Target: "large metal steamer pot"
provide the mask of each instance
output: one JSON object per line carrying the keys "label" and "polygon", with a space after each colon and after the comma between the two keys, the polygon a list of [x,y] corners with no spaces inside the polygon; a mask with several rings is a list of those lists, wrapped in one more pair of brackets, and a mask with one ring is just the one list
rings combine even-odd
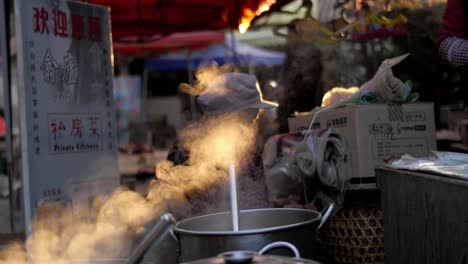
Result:
{"label": "large metal steamer pot", "polygon": [[226,252],[214,257],[208,259],[204,259],[191,262],[186,262],[182,264],[320,264],[312,260],[295,257],[296,258],[290,258],[278,256],[266,255],[258,254],[257,252],[249,251],[233,251],[229,252]]}
{"label": "large metal steamer pot", "polygon": [[[209,258],[215,256],[223,252],[243,250],[259,251],[267,245],[277,241],[289,242],[299,250],[301,257],[312,259],[317,255],[316,234],[318,227],[324,222],[333,208],[331,206],[324,217],[318,212],[313,210],[285,208],[263,209],[246,210],[240,211],[239,218],[240,231],[232,231],[231,212],[218,213],[189,218],[178,222],[173,230],[178,239],[181,262],[185,262]],[[290,250],[280,248],[271,250],[268,254],[287,256],[291,256]]]}

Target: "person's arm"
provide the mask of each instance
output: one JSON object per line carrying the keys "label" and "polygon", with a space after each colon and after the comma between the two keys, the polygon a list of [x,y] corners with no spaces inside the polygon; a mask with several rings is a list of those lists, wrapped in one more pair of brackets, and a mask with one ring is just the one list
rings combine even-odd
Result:
{"label": "person's arm", "polygon": [[464,14],[464,10],[468,7],[464,6],[463,0],[448,0],[446,10],[443,17],[437,45],[437,51],[439,56],[442,60],[444,62],[455,67],[462,67],[468,65],[468,26],[466,22],[468,20]]}
{"label": "person's arm", "polygon": [[460,68],[464,67],[468,65],[468,41],[457,37],[446,37],[440,44],[438,51],[439,56],[442,61],[454,67]]}

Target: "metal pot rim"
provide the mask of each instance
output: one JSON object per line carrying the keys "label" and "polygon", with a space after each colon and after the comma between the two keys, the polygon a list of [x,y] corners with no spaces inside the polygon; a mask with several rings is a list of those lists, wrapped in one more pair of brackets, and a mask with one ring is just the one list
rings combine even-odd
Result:
{"label": "metal pot rim", "polygon": [[196,231],[184,229],[179,228],[180,224],[186,223],[195,219],[207,217],[215,215],[229,214],[229,211],[209,214],[193,217],[182,220],[178,222],[174,228],[174,230],[176,233],[188,235],[202,235],[206,236],[225,235],[244,235],[264,233],[275,231],[284,230],[290,228],[298,227],[312,224],[316,222],[320,222],[322,215],[320,212],[313,210],[308,209],[292,208],[260,208],[262,209],[257,209],[241,210],[241,212],[266,211],[299,211],[313,213],[317,215],[316,217],[306,221],[300,222],[294,224],[284,225],[266,228],[254,229],[243,230],[237,231]]}

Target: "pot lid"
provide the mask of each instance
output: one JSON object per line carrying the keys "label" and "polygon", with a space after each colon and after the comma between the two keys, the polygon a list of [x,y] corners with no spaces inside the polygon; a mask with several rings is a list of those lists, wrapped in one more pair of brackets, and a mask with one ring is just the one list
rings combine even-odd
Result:
{"label": "pot lid", "polygon": [[261,264],[265,263],[274,264],[319,264],[318,262],[311,260],[305,259],[291,258],[278,256],[268,255],[258,255],[249,251],[235,251],[233,252],[229,252],[230,254],[223,257],[222,254],[220,256],[206,259],[199,260],[191,262],[185,262],[185,264]]}

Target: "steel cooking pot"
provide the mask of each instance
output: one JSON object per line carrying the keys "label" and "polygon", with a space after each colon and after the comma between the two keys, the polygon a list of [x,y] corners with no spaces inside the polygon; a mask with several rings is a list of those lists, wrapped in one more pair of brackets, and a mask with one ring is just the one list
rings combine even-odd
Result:
{"label": "steel cooking pot", "polygon": [[[223,253],[217,256],[212,258],[199,260],[192,262],[187,262],[184,264],[200,264],[204,263],[223,264],[261,264],[265,263],[274,264],[318,264],[317,262],[310,260],[305,259],[301,259],[298,253],[296,248],[292,245],[285,242],[275,242],[270,244],[263,249],[258,253],[254,251],[232,251]],[[261,255],[271,248],[280,247],[285,246],[294,251],[296,258],[290,258],[279,256],[263,256]]]}
{"label": "steel cooking pot", "polygon": [[[264,209],[246,210],[240,212],[240,231],[232,231],[232,222],[229,212],[206,215],[186,219],[176,224],[174,218],[169,214],[162,215],[157,224],[150,230],[142,241],[134,250],[128,259],[127,264],[137,263],[144,255],[143,262],[148,263],[158,262],[173,263],[198,260],[215,256],[222,252],[243,250],[258,251],[263,247],[273,242],[281,241],[290,243],[298,248],[298,253],[307,258],[312,258],[316,252],[316,232],[332,213],[334,205],[330,204],[323,217],[318,211],[299,209]],[[275,249],[269,252],[278,255],[291,256],[286,250]]]}
{"label": "steel cooking pot", "polygon": [[[248,250],[257,252],[270,243],[278,241],[284,241],[293,244],[299,251],[302,256],[309,259],[313,259],[317,254],[316,239],[316,232],[319,226],[324,222],[331,211],[332,207],[327,210],[326,217],[322,217],[321,213],[313,210],[285,208],[259,209],[240,211],[239,218],[240,231],[232,231],[232,227],[231,216],[229,212],[210,214],[186,219],[177,223],[174,229],[179,244],[180,256],[181,262],[185,262],[208,258],[215,256],[223,252],[229,251]],[[284,249],[274,249],[270,253],[274,255],[290,256],[290,252]]]}

